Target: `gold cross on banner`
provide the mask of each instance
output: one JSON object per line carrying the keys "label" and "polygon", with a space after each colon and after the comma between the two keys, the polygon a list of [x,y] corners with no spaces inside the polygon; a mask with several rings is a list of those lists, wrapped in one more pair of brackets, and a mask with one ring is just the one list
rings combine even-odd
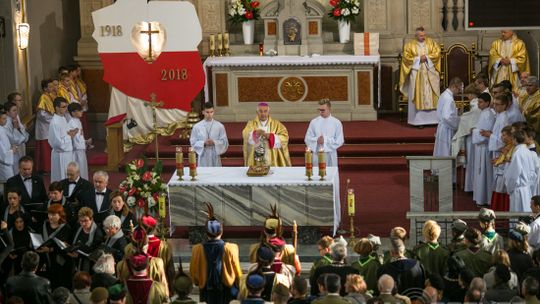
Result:
{"label": "gold cross on banner", "polygon": [[148,62],[151,63],[152,61],[152,34],[159,34],[160,31],[158,30],[152,30],[152,23],[150,22],[148,22],[148,29],[149,30],[145,31],[144,30],[139,33],[143,34],[147,34],[148,36],[149,49],[148,50]]}

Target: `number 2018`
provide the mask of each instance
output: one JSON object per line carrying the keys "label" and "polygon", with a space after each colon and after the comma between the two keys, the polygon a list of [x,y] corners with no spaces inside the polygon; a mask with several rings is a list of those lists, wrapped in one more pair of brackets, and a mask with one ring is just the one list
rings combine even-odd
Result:
{"label": "number 2018", "polygon": [[188,74],[187,69],[183,68],[184,69],[162,69],[161,72],[161,80],[164,81],[185,80],[189,79],[188,78]]}

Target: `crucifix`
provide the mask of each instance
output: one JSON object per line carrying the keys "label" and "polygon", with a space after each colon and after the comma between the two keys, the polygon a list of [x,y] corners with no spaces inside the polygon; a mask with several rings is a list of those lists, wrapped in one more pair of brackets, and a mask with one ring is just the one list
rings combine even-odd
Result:
{"label": "crucifix", "polygon": [[163,101],[157,102],[156,99],[157,95],[154,93],[150,94],[151,100],[150,102],[146,102],[144,103],[145,107],[151,107],[152,111],[153,121],[153,128],[152,133],[155,134],[155,139],[156,159],[156,163],[159,159],[159,154],[158,135],[159,135],[157,127],[157,114],[156,109],[163,106],[164,105]]}
{"label": "crucifix", "polygon": [[146,61],[151,64],[153,62],[152,49],[152,34],[159,34],[160,31],[158,30],[152,30],[152,22],[148,22],[148,30],[146,31],[142,31],[139,33],[143,34],[147,34],[148,36],[148,57]]}

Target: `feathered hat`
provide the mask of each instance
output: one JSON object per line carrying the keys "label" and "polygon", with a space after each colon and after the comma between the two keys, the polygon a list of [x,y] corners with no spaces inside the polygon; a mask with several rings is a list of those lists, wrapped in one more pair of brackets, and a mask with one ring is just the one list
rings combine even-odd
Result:
{"label": "feathered hat", "polygon": [[275,204],[270,206],[271,208],[271,215],[267,216],[264,223],[264,230],[267,235],[275,237],[281,237],[282,229],[282,222],[277,211],[277,205]]}
{"label": "feathered hat", "polygon": [[131,241],[133,245],[136,252],[140,253],[144,252],[143,247],[148,244],[148,239],[147,234],[144,228],[140,227],[143,225],[139,224],[134,230],[131,237]]}
{"label": "feathered hat", "polygon": [[214,214],[214,210],[212,204],[206,202],[207,210],[208,210],[207,215],[208,218],[205,225],[206,229],[207,235],[211,237],[216,237],[221,235],[222,233],[222,227],[221,223],[217,220]]}

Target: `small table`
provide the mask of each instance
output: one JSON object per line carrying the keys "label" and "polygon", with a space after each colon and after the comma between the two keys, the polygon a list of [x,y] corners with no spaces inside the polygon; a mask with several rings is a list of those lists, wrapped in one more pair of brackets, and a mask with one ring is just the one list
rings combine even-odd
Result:
{"label": "small table", "polygon": [[212,203],[216,217],[226,226],[261,226],[266,218],[270,213],[270,204],[276,204],[284,226],[291,226],[294,219],[299,226],[332,226],[335,233],[339,224],[341,212],[339,194],[339,173],[337,167],[327,167],[327,175],[324,181],[320,181],[318,176],[314,176],[314,180],[308,181],[305,176],[305,167],[272,167],[269,175],[262,177],[247,177],[247,167],[198,167],[197,181],[190,181],[189,168],[184,168],[184,181],[179,181],[175,171],[168,184],[169,198],[170,202],[169,207],[171,226],[204,226],[207,217],[205,201]]}

